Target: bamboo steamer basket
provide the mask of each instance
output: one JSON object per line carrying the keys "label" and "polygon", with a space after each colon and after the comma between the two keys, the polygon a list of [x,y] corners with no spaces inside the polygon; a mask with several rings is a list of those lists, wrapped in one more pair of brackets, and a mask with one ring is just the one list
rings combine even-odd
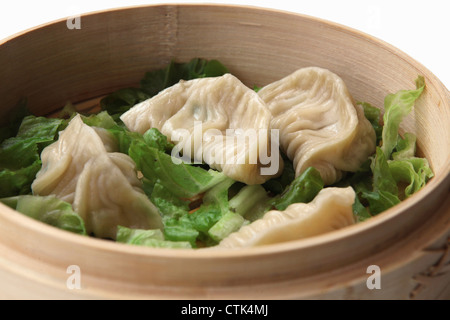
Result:
{"label": "bamboo steamer basket", "polygon": [[[4,299],[448,299],[450,295],[450,157],[450,113],[449,92],[437,78],[423,66],[396,48],[370,36],[343,26],[303,15],[252,7],[220,5],[154,5],[111,10],[81,15],[81,29],[68,29],[66,19],[37,27],[0,42],[0,101],[2,117],[13,108],[21,97],[26,96],[31,110],[38,115],[47,115],[59,110],[68,100],[85,108],[95,99],[122,87],[136,86],[146,71],[165,66],[172,59],[187,61],[195,57],[220,60],[248,86],[269,84],[301,67],[317,66],[329,69],[343,78],[355,100],[369,102],[382,108],[385,94],[414,87],[414,80],[419,74],[425,77],[427,88],[402,126],[403,130],[413,132],[418,136],[418,147],[433,168],[435,176],[422,190],[397,206],[365,222],[323,235],[302,240],[261,247],[228,251],[177,250],[148,248],[121,244],[76,235],[45,225],[0,204],[0,297]],[[379,267],[381,289],[370,289],[367,284],[371,275],[367,268],[373,264]],[[69,287],[70,265],[79,267],[80,288]]]}

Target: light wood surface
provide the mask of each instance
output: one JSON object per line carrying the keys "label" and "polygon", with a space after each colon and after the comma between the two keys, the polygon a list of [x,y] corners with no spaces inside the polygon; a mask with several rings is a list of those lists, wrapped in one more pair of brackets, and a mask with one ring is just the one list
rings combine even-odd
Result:
{"label": "light wood surface", "polygon": [[[0,298],[65,299],[90,298],[218,299],[222,298],[241,299],[427,299],[450,298],[449,246],[450,228],[450,104],[448,91],[436,77],[415,60],[382,41],[348,28],[302,15],[250,7],[203,5],[157,5],[94,13],[81,16],[81,30],[68,30],[65,19],[39,27],[0,43],[0,114],[3,119],[21,97],[27,96],[32,112],[44,115],[56,112],[68,101],[76,103],[95,99],[116,89],[137,84],[146,71],[164,66],[172,59],[187,61],[194,57],[218,59],[249,86],[266,84],[281,78],[299,68],[312,65],[327,68],[343,78],[356,101],[366,101],[381,108],[386,94],[402,89],[414,88],[414,80],[419,74],[425,77],[426,89],[401,129],[416,133],[420,149],[430,162],[435,176],[426,187],[406,201],[370,220],[332,233],[299,241],[257,248],[232,251],[178,250],[143,248],[83,237],[59,230],[28,218],[0,204]],[[378,265],[381,270],[381,289],[369,290],[366,285],[369,265]],[[79,265],[81,273],[81,289],[70,289],[66,286],[69,265]]]}

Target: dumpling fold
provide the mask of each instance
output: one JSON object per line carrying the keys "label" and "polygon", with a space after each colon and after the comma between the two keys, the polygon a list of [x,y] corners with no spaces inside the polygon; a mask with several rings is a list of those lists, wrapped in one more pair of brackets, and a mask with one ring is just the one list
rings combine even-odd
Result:
{"label": "dumpling fold", "polygon": [[354,104],[351,96],[343,80],[338,76],[329,70],[317,67],[302,68],[287,76],[262,88],[258,94],[266,104],[273,116],[271,123],[271,129],[280,129],[280,144],[282,149],[293,162],[297,177],[310,166],[314,167],[319,170],[326,185],[330,185],[341,179],[345,171],[355,172],[362,164],[375,150],[376,137],[373,127],[365,117],[362,107]]}
{"label": "dumpling fold", "polygon": [[115,152],[108,152],[101,138],[95,129],[85,124],[78,114],[70,122],[65,130],[61,132],[58,140],[44,149],[41,155],[42,167],[32,185],[32,192],[37,195],[53,195],[72,204],[73,208],[84,220],[87,232],[101,238],[108,238],[115,239],[117,227],[119,225],[135,228],[150,229],[162,228],[162,221],[158,210],[143,192],[140,180],[138,180],[134,161],[127,155]]}
{"label": "dumpling fold", "polygon": [[232,233],[221,241],[215,248],[236,248],[251,247],[272,244],[301,239],[318,235],[340,229],[355,223],[352,207],[355,199],[355,192],[351,187],[343,188],[328,187],[321,190],[315,198],[310,203],[294,203],[287,207],[284,211],[273,210],[266,212],[262,218],[242,227],[239,231]]}

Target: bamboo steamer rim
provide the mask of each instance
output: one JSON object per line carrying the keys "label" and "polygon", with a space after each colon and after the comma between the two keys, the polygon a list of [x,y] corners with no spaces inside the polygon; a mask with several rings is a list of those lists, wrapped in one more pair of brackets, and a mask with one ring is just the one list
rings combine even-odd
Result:
{"label": "bamboo steamer rim", "polygon": [[[316,236],[298,240],[249,248],[227,249],[220,249],[216,250],[206,249],[181,249],[159,248],[146,247],[114,242],[107,240],[84,236],[65,231],[33,219],[12,209],[4,204],[0,203],[0,214],[6,213],[11,223],[24,226],[31,231],[42,233],[48,236],[67,243],[75,242],[79,245],[96,247],[103,250],[125,254],[129,254],[145,256],[174,257],[182,259],[185,258],[207,259],[214,258],[229,258],[247,256],[270,255],[274,253],[286,252],[300,250],[307,247],[314,247],[338,240],[347,237],[363,233],[377,225],[381,225],[389,221],[394,217],[405,213],[406,210],[427,196],[428,192],[432,192],[433,189],[439,187],[444,178],[436,179],[433,178],[427,185],[427,186],[419,191],[410,198],[387,210],[367,220],[341,229]],[[445,178],[449,178],[449,174]]]}
{"label": "bamboo steamer rim", "polygon": [[[297,251],[303,248],[320,246],[334,241],[366,232],[374,227],[386,223],[393,218],[407,213],[405,212],[425,198],[431,193],[444,185],[448,191],[450,184],[450,153],[441,169],[447,173],[432,178],[425,187],[412,196],[386,211],[366,221],[338,230],[324,234],[304,239],[252,248],[242,248],[234,250],[175,249],[155,248],[136,246],[83,236],[61,230],[30,218],[0,203],[0,215],[13,224],[22,226],[30,231],[41,233],[50,238],[67,243],[73,243],[87,247],[92,247],[111,252],[148,257],[158,257],[182,259],[209,259],[213,258],[228,259],[253,256],[259,256],[270,255],[274,253]],[[448,97],[443,101],[443,108],[450,109],[450,93],[444,85],[434,74],[421,64],[399,49],[382,40],[350,27],[323,19],[303,14],[280,10],[247,5],[213,4],[156,4],[152,5],[144,5],[128,6],[104,10],[94,11],[80,15],[81,18],[94,15],[117,11],[137,9],[143,7],[164,7],[175,8],[180,7],[225,8],[247,9],[256,10],[261,13],[275,13],[294,16],[328,26],[359,37],[376,44],[382,47],[391,53],[419,69],[424,77],[426,84],[432,84],[441,97]],[[67,17],[33,27],[0,40],[0,46],[7,44],[11,40],[47,26],[66,21]]]}
{"label": "bamboo steamer rim", "polygon": [[[182,7],[187,8],[191,7],[214,8],[230,8],[256,10],[260,12],[271,13],[276,13],[295,16],[329,26],[347,33],[358,36],[382,46],[407,62],[413,61],[415,66],[419,68],[423,73],[424,77],[429,81],[437,82],[437,88],[450,99],[450,92],[438,78],[422,64],[398,48],[383,40],[354,28],[335,22],[302,13],[293,12],[280,9],[269,8],[252,5],[218,4],[212,3],[208,4],[192,3],[187,3],[179,4],[175,3],[167,4],[162,3],[158,4],[138,5],[123,6],[107,9],[96,10],[80,14],[80,18],[84,17],[113,12],[151,7],[164,7],[171,8]],[[61,18],[37,25],[15,33],[0,40],[0,46],[9,41],[39,29],[55,24],[67,21],[68,17]]]}

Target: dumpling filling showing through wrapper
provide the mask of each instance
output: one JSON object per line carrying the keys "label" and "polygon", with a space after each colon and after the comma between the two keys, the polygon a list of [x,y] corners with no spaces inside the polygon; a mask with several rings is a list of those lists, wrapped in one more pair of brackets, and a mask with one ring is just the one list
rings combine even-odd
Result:
{"label": "dumpling filling showing through wrapper", "polygon": [[182,150],[183,156],[191,159],[195,162],[204,162],[212,168],[222,172],[230,178],[250,185],[263,183],[269,179],[280,174],[283,169],[283,162],[279,152],[278,137],[271,139],[278,131],[271,132],[270,128],[271,114],[257,93],[243,84],[240,80],[229,73],[219,77],[203,78],[180,82],[162,91],[155,96],[138,104],[122,115],[121,119],[129,130],[144,133],[151,128],[157,128],[171,141],[175,143],[177,150]]}

